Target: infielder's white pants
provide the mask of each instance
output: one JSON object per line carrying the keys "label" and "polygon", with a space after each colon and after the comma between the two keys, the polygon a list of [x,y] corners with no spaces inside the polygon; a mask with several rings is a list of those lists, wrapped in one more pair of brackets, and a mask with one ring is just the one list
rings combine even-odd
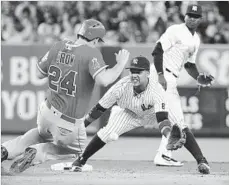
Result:
{"label": "infielder's white pants", "polygon": [[[105,126],[97,132],[97,134],[103,142],[107,143],[113,141],[117,140],[119,137],[121,135],[129,131],[142,126],[146,125],[148,120],[144,120],[138,117],[136,114],[129,110],[125,109],[122,108],[118,106],[114,106],[111,111],[109,119],[107,125]],[[150,123],[157,123],[155,115],[149,119],[153,121]]]}
{"label": "infielder's white pants", "polygon": [[177,89],[177,79],[172,73],[165,71],[164,74],[165,78],[167,82],[167,86],[166,95],[168,105],[169,113],[169,119],[172,123],[173,124],[178,124],[182,130],[187,127],[188,127],[184,120],[184,116],[182,108],[180,96]]}
{"label": "infielder's white pants", "polygon": [[[166,99],[167,99],[169,115],[169,120],[170,120],[172,124],[178,124],[182,130],[183,129],[189,126],[185,123],[180,97],[177,88],[177,78],[171,73],[164,70],[164,75],[167,82]],[[162,136],[162,138],[158,151],[161,154],[168,155],[166,156],[172,157],[172,152],[166,149],[166,146],[168,141],[166,137]]]}

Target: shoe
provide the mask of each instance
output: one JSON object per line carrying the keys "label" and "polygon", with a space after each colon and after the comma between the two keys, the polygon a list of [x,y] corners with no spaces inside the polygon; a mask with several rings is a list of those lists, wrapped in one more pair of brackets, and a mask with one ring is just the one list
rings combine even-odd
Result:
{"label": "shoe", "polygon": [[82,158],[80,157],[76,159],[72,164],[72,169],[69,171],[76,172],[89,172],[93,170],[93,167],[91,165],[85,164],[84,163],[83,161],[82,163]]}
{"label": "shoe", "polygon": [[24,151],[23,157],[20,158],[13,163],[10,168],[10,172],[17,173],[23,172],[24,171],[30,167],[32,162],[36,155],[37,151],[35,148],[29,148],[31,147],[27,148],[26,147],[25,153]]}
{"label": "shoe", "polygon": [[157,153],[157,154],[154,159],[154,164],[157,166],[166,166],[173,167],[171,166],[176,167],[180,167],[184,165],[184,164],[170,157],[163,154]]}
{"label": "shoe", "polygon": [[8,156],[8,152],[6,148],[2,145],[1,146],[1,162],[5,161],[6,159],[7,161]]}
{"label": "shoe", "polygon": [[198,162],[198,171],[203,174],[210,174],[210,167],[205,157],[204,157],[199,161]]}

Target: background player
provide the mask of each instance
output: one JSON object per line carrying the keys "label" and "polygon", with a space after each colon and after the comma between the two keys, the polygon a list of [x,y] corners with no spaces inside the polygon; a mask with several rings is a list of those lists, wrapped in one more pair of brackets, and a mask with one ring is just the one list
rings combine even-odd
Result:
{"label": "background player", "polygon": [[[144,57],[140,56],[132,59],[130,68],[130,75],[123,78],[110,88],[106,94],[102,97],[98,103],[85,118],[85,124],[86,126],[99,117],[109,108],[113,105],[107,125],[98,131],[84,151],[82,155],[78,159],[73,162],[73,171],[82,171],[82,168],[89,158],[106,144],[106,143],[117,140],[119,136],[135,128],[140,127],[149,122],[153,123],[156,118],[159,125],[159,129],[164,136],[168,138],[171,130],[171,124],[168,118],[167,106],[165,99],[165,92],[159,83],[149,78],[150,70],[150,62]],[[179,137],[176,144],[182,147],[183,142]],[[118,106],[113,106],[116,102]],[[169,142],[167,147],[171,147]]]}
{"label": "background player", "polygon": [[[37,74],[40,79],[44,78],[48,78],[48,88],[45,101],[40,104],[37,119],[37,128],[31,129],[23,135],[2,144],[1,149],[1,161],[12,159],[21,154],[25,151],[24,155],[13,163],[11,167],[11,171],[16,172],[21,172],[28,168],[35,156],[42,161],[50,159],[57,159],[59,154],[77,154],[81,153],[84,147],[84,143],[86,138],[86,132],[82,118],[88,108],[89,101],[88,97],[91,97],[94,85],[94,81],[99,84],[105,86],[115,81],[120,75],[129,59],[129,52],[126,50],[120,50],[116,56],[117,63],[113,68],[108,69],[99,50],[94,47],[101,41],[105,34],[105,29],[101,22],[93,19],[84,21],[78,33],[78,38],[75,42],[69,41],[62,41],[55,44],[52,47],[37,64]],[[44,143],[46,144],[33,145],[38,143]]]}
{"label": "background player", "polygon": [[[197,28],[201,21],[202,13],[201,6],[197,5],[189,5],[185,17],[185,23],[170,26],[166,31],[160,38],[157,43],[152,54],[154,57],[154,61],[155,67],[158,73],[158,77],[159,83],[163,86],[166,91],[166,95],[168,103],[169,109],[169,114],[171,114],[171,121],[174,123],[178,123],[185,133],[187,137],[185,146],[189,152],[193,155],[196,160],[198,164],[198,170],[202,173],[210,173],[210,168],[207,161],[203,155],[195,139],[193,134],[184,121],[184,117],[182,109],[181,104],[180,98],[177,89],[177,81],[180,72],[183,67],[184,66],[188,73],[190,75],[195,79],[202,77],[199,73],[195,64],[196,57],[199,47],[200,43],[200,39],[196,31]],[[166,150],[166,138],[162,137],[162,140],[157,154],[155,157],[154,162],[159,165],[161,164],[165,165],[164,163],[165,159],[163,159],[162,155],[165,154],[171,157],[171,153]],[[213,78],[208,77],[203,79],[203,84],[210,85]]]}

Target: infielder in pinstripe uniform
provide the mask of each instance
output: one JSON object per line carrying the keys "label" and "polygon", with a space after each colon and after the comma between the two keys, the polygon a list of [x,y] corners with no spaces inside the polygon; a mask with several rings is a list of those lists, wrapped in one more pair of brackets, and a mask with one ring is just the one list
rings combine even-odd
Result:
{"label": "infielder in pinstripe uniform", "polygon": [[[200,39],[196,31],[197,28],[200,23],[202,15],[202,11],[201,6],[197,5],[189,5],[185,17],[185,23],[170,26],[166,31],[160,38],[157,43],[152,54],[154,57],[154,62],[158,75],[158,79],[159,83],[163,86],[166,91],[166,97],[168,101],[169,111],[171,121],[177,123],[182,128],[186,135],[186,144],[184,145],[187,149],[194,157],[198,164],[198,170],[202,173],[206,174],[210,173],[210,168],[207,161],[203,155],[200,148],[197,143],[194,136],[188,126],[185,122],[180,99],[177,89],[177,79],[181,70],[184,66],[190,76],[191,76],[195,79],[198,79],[199,73],[195,64],[195,62],[200,43]],[[171,153],[166,148],[166,138],[163,137],[160,145],[159,150],[154,160],[155,164],[161,164],[166,165],[166,162],[161,155]]]}
{"label": "infielder in pinstripe uniform", "polygon": [[[110,88],[100,100],[98,103],[85,118],[85,125],[88,125],[103,114],[108,108],[112,107],[111,113],[107,125],[98,131],[97,133],[90,142],[83,153],[78,159],[74,161],[72,171],[82,171],[82,168],[88,159],[95,153],[103,147],[106,143],[117,140],[119,136],[135,128],[143,126],[147,123],[152,122],[150,123],[158,122],[160,131],[165,137],[169,136],[171,129],[171,124],[168,118],[167,105],[165,99],[165,92],[161,85],[156,81],[149,78],[150,72],[150,63],[144,56],[132,58],[130,68],[130,75],[123,78]],[[117,106],[112,106],[117,103]]]}
{"label": "infielder in pinstripe uniform", "polygon": [[[90,19],[83,22],[82,26],[78,33],[78,40],[74,42],[70,41],[62,41],[55,44],[37,64],[37,74],[39,78],[47,78],[49,87],[46,96],[46,100],[39,105],[37,120],[37,128],[32,129],[23,135],[2,144],[1,149],[1,161],[9,159],[13,159],[25,151],[24,155],[13,163],[11,167],[11,172],[21,172],[28,168],[35,157],[41,162],[51,159],[59,159],[65,154],[80,154],[84,148],[84,143],[86,139],[86,133],[84,123],[82,118],[86,113],[91,95],[94,87],[94,81],[99,84],[106,86],[114,82],[120,75],[129,59],[129,52],[126,50],[120,50],[116,56],[117,64],[112,68],[108,69],[99,50],[95,48],[96,44],[101,41],[105,34],[105,29],[102,23],[93,19]],[[43,144],[36,144],[38,143],[45,143]]]}

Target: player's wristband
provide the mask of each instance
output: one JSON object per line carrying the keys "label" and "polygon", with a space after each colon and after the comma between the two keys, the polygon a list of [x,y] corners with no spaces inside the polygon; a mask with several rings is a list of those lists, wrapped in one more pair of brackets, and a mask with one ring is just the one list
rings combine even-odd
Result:
{"label": "player's wristband", "polygon": [[93,118],[92,118],[88,113],[85,117],[84,123],[85,127],[86,127],[92,123],[92,122],[96,120]]}

